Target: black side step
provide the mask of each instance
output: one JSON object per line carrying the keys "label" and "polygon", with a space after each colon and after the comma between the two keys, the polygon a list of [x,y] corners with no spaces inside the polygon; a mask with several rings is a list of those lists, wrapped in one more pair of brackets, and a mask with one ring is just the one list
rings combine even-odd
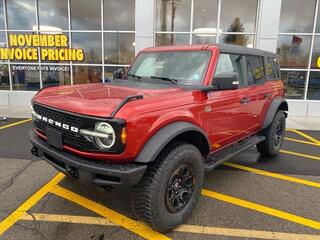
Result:
{"label": "black side step", "polygon": [[209,171],[226,161],[235,155],[265,140],[265,136],[254,136],[247,138],[237,143],[232,145],[229,147],[214,154],[207,156],[209,157],[205,160],[204,167],[205,171]]}

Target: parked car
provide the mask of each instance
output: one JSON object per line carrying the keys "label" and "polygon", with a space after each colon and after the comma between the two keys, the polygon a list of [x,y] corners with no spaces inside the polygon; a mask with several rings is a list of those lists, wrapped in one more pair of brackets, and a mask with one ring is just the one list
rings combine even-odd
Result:
{"label": "parked car", "polygon": [[30,139],[33,145],[32,153],[46,161],[60,171],[83,182],[97,185],[108,189],[121,188],[125,190],[133,189],[132,209],[136,216],[156,230],[162,232],[170,231],[188,219],[199,197],[204,178],[204,171],[209,171],[238,153],[256,145],[259,152],[263,155],[274,156],[278,154],[284,138],[286,113],[288,105],[284,98],[284,87],[280,77],[279,66],[275,54],[259,50],[229,45],[196,45],[147,48],[139,53],[125,77],[108,83],[53,87],[46,88],[38,92],[32,100],[33,130],[30,131]]}

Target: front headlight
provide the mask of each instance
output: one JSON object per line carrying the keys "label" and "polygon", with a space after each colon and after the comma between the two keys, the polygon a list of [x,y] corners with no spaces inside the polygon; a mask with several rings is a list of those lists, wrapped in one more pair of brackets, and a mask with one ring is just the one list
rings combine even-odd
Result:
{"label": "front headlight", "polygon": [[113,128],[110,124],[103,122],[99,122],[101,123],[97,123],[95,127],[95,132],[105,134],[105,137],[103,137],[95,136],[94,139],[98,147],[102,149],[108,149],[112,147],[114,145],[116,138],[115,132]]}

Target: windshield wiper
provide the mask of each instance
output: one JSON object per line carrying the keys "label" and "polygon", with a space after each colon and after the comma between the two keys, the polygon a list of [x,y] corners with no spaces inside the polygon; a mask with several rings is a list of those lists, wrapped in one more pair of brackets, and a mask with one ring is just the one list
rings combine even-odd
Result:
{"label": "windshield wiper", "polygon": [[176,85],[180,85],[178,83],[178,80],[176,79],[171,78],[167,77],[155,76],[150,76],[150,78],[164,80],[165,81],[169,81]]}
{"label": "windshield wiper", "polygon": [[128,74],[126,75],[134,78],[136,79],[134,80],[141,81],[141,76],[136,75],[132,74]]}

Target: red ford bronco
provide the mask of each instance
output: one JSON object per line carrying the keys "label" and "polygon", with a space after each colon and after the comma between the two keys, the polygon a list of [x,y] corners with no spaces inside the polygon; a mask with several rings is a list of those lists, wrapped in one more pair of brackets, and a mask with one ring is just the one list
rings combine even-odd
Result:
{"label": "red ford bronco", "polygon": [[33,145],[32,153],[48,162],[60,171],[85,183],[92,183],[105,188],[129,187],[133,189],[132,204],[135,215],[156,230],[162,232],[170,231],[186,220],[190,215],[200,194],[205,171],[209,171],[236,154],[255,145],[262,155],[275,156],[279,151],[283,142],[288,105],[284,98],[284,87],[280,77],[279,65],[275,54],[255,49],[228,45],[197,45],[193,46],[159,47],[146,49],[140,52],[127,73],[120,78],[120,71],[115,71],[115,80],[107,83],[53,87],[42,89],[32,100],[33,129],[30,133],[30,138]]}

